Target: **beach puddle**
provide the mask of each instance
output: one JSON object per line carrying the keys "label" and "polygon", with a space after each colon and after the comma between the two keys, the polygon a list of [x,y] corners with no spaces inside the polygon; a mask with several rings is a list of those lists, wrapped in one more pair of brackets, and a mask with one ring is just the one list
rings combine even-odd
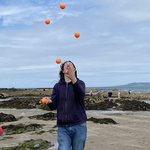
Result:
{"label": "beach puddle", "polygon": [[4,99],[0,98],[0,102],[5,101],[13,100],[12,99],[12,97],[8,97],[10,98],[2,98]]}
{"label": "beach puddle", "polygon": [[145,103],[150,104],[150,100],[143,100]]}
{"label": "beach puddle", "polygon": [[55,143],[54,146],[53,146],[46,150],[51,150],[58,149],[58,143]]}

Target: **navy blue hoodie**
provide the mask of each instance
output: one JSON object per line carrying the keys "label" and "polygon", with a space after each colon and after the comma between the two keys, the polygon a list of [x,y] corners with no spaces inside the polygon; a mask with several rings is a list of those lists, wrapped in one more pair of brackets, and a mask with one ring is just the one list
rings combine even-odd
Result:
{"label": "navy blue hoodie", "polygon": [[57,83],[55,85],[53,89],[52,96],[51,94],[52,103],[48,104],[49,108],[52,110],[56,109],[57,111],[57,124],[58,126],[73,125],[79,124],[85,122],[87,118],[85,110],[84,100],[85,92],[85,83],[82,81],[78,79],[77,78],[77,82],[73,84],[72,82],[67,83],[64,80]]}

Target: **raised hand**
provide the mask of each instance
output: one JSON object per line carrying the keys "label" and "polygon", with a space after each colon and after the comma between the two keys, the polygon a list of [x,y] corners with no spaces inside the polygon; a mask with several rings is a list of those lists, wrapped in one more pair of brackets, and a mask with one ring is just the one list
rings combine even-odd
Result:
{"label": "raised hand", "polygon": [[69,79],[70,77],[70,80],[74,83],[75,83],[77,79],[76,80],[75,71],[76,71],[72,64],[70,65],[69,63],[67,67],[67,74],[66,75]]}

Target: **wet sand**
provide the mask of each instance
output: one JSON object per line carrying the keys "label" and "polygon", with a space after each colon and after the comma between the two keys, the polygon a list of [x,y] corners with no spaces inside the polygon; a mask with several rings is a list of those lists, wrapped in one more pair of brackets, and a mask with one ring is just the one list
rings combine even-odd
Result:
{"label": "wet sand", "polygon": [[[109,117],[119,123],[120,124],[114,125],[110,125],[94,124],[90,122],[88,124],[88,139],[86,145],[86,150],[94,149],[95,150],[144,150],[149,150],[150,148],[150,112],[131,112],[129,113],[125,113],[106,114],[101,115],[97,112],[97,117],[101,118],[105,117]],[[94,116],[96,117],[96,112]]]}
{"label": "wet sand", "polygon": [[[150,148],[150,112],[122,112],[120,111],[116,112],[116,111],[112,113],[108,111],[87,111],[87,113],[88,117],[105,118],[111,118],[115,121],[119,123],[115,125],[109,124],[97,124],[89,121],[87,122],[88,132],[85,150],[120,150],[149,150]],[[35,134],[35,132],[30,132],[22,134],[10,135],[3,135],[0,140],[0,147],[4,147],[15,146],[19,143],[21,143],[25,140],[34,139],[43,139],[49,141],[50,141],[54,144],[58,143],[57,142],[57,129],[56,127],[54,133],[52,133],[46,132],[40,135]],[[24,117],[20,120],[16,122],[11,122],[0,124],[2,125],[13,124],[17,124],[21,123],[26,124],[36,123],[43,124],[45,125],[42,130],[47,131],[49,131],[56,123],[56,121],[46,121],[26,118],[29,116],[45,113],[49,111],[45,111],[36,109],[31,110],[23,109],[25,110],[5,109],[0,109],[0,112],[9,113],[7,114],[12,114],[17,117],[23,116]],[[3,140],[4,137],[15,137],[11,139],[7,139]],[[51,148],[51,149],[56,150],[57,145],[55,148]]]}

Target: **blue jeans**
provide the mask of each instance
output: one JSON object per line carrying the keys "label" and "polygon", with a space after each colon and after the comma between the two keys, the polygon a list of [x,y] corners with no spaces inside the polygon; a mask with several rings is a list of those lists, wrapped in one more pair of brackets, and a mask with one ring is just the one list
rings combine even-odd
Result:
{"label": "blue jeans", "polygon": [[87,128],[86,123],[82,123],[77,125],[72,126],[58,127],[58,150],[84,150],[85,143],[87,134]]}

